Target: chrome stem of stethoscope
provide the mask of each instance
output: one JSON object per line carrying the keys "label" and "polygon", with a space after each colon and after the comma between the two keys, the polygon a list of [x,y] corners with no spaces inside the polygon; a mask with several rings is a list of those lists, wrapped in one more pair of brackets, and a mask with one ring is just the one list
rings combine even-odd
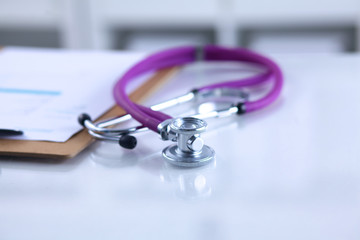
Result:
{"label": "chrome stem of stethoscope", "polygon": [[230,116],[238,113],[239,109],[239,107],[234,105],[232,105],[228,108],[211,111],[205,113],[201,113],[193,115],[190,117],[202,119],[217,118],[229,117]]}
{"label": "chrome stem of stethoscope", "polygon": [[[90,116],[86,114],[79,115],[79,123],[88,129],[88,133],[92,136],[97,139],[109,141],[118,141],[121,146],[125,148],[132,149],[136,146],[137,141],[135,137],[128,134],[140,133],[148,130],[148,127],[139,126],[121,129],[106,128],[107,127],[121,123],[131,119],[131,116],[128,114],[108,120],[96,123],[92,123]],[[184,103],[189,102],[195,99],[201,101],[210,97],[234,97],[241,101],[246,101],[248,98],[248,94],[236,89],[237,90],[232,89],[220,88],[221,89],[216,89],[200,91],[194,90],[183,95],[152,106],[151,109],[156,110],[163,110]],[[238,106],[231,106],[228,108],[222,109],[194,115],[190,117],[201,119],[226,117],[232,115],[238,112],[239,110]]]}
{"label": "chrome stem of stethoscope", "polygon": [[[83,123],[88,130],[89,134],[97,139],[101,140],[118,141],[118,137],[119,135],[128,134],[133,134],[143,132],[149,130],[147,127],[139,126],[129,128],[119,129],[113,129],[115,131],[105,131],[101,129],[103,128],[98,127],[101,123],[95,124],[89,120],[87,120]],[[238,107],[234,106],[231,106],[231,107],[223,109],[212,111],[205,113],[201,113],[189,116],[190,117],[202,119],[227,117],[236,114],[238,111]],[[109,129],[105,128],[105,130],[113,130]],[[120,122],[124,122],[126,120],[124,120]],[[129,115],[125,115],[123,116],[127,116]],[[131,118],[127,119],[130,120]]]}
{"label": "chrome stem of stethoscope", "polygon": [[[182,104],[190,101],[194,99],[196,95],[195,91],[191,91],[183,95],[165,101],[158,104],[156,104],[150,107],[152,110],[157,111],[162,110]],[[102,129],[99,131],[103,131],[105,127],[105,129],[109,126],[118,124],[131,119],[131,115],[127,114],[120,117],[114,118],[110,120],[105,121],[97,123],[97,127]],[[117,131],[114,129],[107,129],[109,130],[113,130]]]}
{"label": "chrome stem of stethoscope", "polygon": [[[202,100],[211,97],[236,97],[245,101],[248,99],[248,94],[242,91],[236,89],[222,88],[215,89],[199,91],[195,90],[189,92],[185,94],[163,102],[149,107],[153,110],[157,111],[162,110],[195,100],[193,99]],[[90,120],[89,116],[79,116],[79,122],[83,125],[88,129],[94,132],[121,134],[125,134],[133,132],[139,130],[139,128],[120,129],[108,128],[107,127],[121,123],[131,119],[131,115],[127,114],[122,116],[113,118],[108,120],[99,122],[95,124],[90,121],[84,121],[86,120]]]}
{"label": "chrome stem of stethoscope", "polygon": [[[108,120],[97,123],[93,123],[89,115],[87,114],[81,114],[78,119],[79,123],[87,129],[90,135],[97,139],[111,141],[118,141],[121,146],[128,149],[132,149],[136,146],[137,142],[136,138],[128,134],[142,132],[148,130],[148,127],[139,126],[128,128],[123,129],[119,129],[107,128],[107,127],[121,123],[130,120],[132,117],[128,114]],[[152,106],[150,108],[156,111],[161,110],[178,105],[184,103],[188,102],[194,99],[197,91],[191,91],[185,94]]]}
{"label": "chrome stem of stethoscope", "polygon": [[[78,119],[80,124],[87,128],[89,131],[102,133],[103,134],[112,134],[116,135],[121,134],[128,134],[137,131],[144,128],[140,126],[126,129],[121,129],[107,128],[107,127],[121,123],[130,120],[131,116],[128,114],[97,123],[93,123],[89,115],[85,114],[81,114]],[[190,101],[194,99],[197,91],[192,91],[185,94],[152,106],[150,108],[156,111],[162,110],[179,105]]]}

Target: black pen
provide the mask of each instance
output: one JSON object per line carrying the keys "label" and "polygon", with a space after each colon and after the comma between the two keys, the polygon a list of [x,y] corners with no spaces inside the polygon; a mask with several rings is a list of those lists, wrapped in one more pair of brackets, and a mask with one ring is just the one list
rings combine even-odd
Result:
{"label": "black pen", "polygon": [[0,128],[0,137],[15,136],[24,134],[22,133],[24,132],[20,130],[10,129],[4,129]]}

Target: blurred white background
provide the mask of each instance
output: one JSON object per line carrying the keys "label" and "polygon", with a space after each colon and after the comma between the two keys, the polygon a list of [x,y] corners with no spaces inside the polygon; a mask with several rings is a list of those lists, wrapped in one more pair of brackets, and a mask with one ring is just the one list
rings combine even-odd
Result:
{"label": "blurred white background", "polygon": [[74,49],[121,49],[154,50],[175,45],[188,44],[202,44],[211,43],[232,46],[243,46],[266,52],[289,52],[293,53],[312,52],[320,53],[337,52],[352,52],[360,49],[360,0],[289,0],[183,0],[179,1],[163,0],[133,0],[129,1],[121,0],[0,0],[0,45],[51,47]]}

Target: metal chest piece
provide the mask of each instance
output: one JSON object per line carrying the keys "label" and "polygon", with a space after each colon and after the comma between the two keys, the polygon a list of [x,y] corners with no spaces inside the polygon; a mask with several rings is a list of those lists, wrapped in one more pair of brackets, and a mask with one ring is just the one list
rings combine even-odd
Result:
{"label": "metal chest piece", "polygon": [[213,149],[206,145],[205,146],[201,137],[200,139],[200,133],[206,131],[207,123],[203,120],[196,118],[188,117],[183,118],[178,118],[173,120],[168,126],[168,133],[174,137],[172,139],[177,141],[177,144],[170,145],[163,150],[163,156],[168,162],[177,166],[186,167],[195,167],[202,166],[212,161],[215,157],[215,153]]}

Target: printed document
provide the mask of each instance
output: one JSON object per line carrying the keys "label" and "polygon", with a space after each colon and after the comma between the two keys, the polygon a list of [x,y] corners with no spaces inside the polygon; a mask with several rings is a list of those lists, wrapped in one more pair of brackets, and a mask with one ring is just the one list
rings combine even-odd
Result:
{"label": "printed document", "polygon": [[[146,54],[121,51],[115,52],[98,52],[43,49],[9,47],[0,50],[0,129],[16,129],[24,131],[24,135],[11,137],[12,139],[39,140],[63,142],[68,139],[82,128],[77,121],[78,114],[87,113],[94,119],[100,116],[114,104],[112,89],[117,79],[135,63],[143,58]],[[145,78],[131,85],[128,90],[132,91],[143,82]]]}

